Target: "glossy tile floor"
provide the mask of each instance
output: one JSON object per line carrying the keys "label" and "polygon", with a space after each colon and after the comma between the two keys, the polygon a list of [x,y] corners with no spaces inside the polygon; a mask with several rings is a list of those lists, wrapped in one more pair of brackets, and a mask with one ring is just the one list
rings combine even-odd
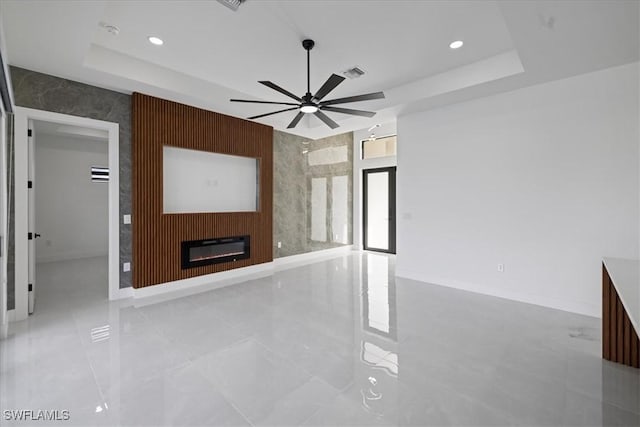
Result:
{"label": "glossy tile floor", "polygon": [[37,312],[26,321],[12,325],[10,338],[0,344],[0,405],[1,409],[70,410],[69,422],[57,421],[53,425],[584,425],[640,425],[640,371],[600,360],[600,320],[535,306],[440,287],[394,277],[393,257],[355,252],[350,255],[276,272],[272,275],[219,289],[162,302],[106,302],[107,283],[91,277],[106,276],[106,259],[40,264]]}

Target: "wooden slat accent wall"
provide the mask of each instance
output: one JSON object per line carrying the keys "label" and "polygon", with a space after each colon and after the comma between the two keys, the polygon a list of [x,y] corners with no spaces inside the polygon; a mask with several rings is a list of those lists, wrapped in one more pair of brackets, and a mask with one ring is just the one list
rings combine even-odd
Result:
{"label": "wooden slat accent wall", "polygon": [[[133,193],[133,287],[138,288],[272,261],[273,128],[264,125],[141,94],[135,92],[132,97]],[[259,212],[174,214],[163,214],[163,145],[234,155],[258,158],[260,178],[259,201]],[[182,270],[181,265],[181,241],[234,236],[251,235],[251,255],[249,259]]]}
{"label": "wooden slat accent wall", "polygon": [[604,264],[602,265],[602,290],[603,294],[602,305],[602,333],[603,337],[602,341],[603,347],[602,351],[604,359],[630,366],[640,369],[640,341],[636,332],[633,327]]}

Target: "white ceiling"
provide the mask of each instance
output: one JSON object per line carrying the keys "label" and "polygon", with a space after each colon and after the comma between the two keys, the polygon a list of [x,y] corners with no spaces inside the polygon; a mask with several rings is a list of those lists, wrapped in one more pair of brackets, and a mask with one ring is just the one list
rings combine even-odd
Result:
{"label": "white ceiling", "polygon": [[[339,73],[355,64],[367,72],[362,78],[345,81],[325,99],[383,90],[387,99],[344,105],[379,112],[372,119],[329,113],[342,126],[333,131],[314,117],[305,118],[293,132],[313,138],[364,128],[393,119],[398,115],[639,60],[639,1],[606,1],[397,1],[281,1],[249,0],[235,13],[213,0],[187,1],[58,1],[1,0],[0,8],[9,64],[126,92],[138,91],[240,117],[275,111],[278,107],[229,103],[229,98],[289,101],[286,97],[256,82],[267,79],[301,96],[306,90],[306,57],[300,43],[303,38],[313,38],[317,43],[311,54],[311,91],[315,92],[331,73]],[[258,120],[283,130],[296,113],[288,112]],[[100,21],[120,27],[117,37],[103,30]],[[156,34],[166,41],[163,47],[152,46],[146,38]],[[465,47],[454,51],[447,46],[455,39],[464,39]]]}

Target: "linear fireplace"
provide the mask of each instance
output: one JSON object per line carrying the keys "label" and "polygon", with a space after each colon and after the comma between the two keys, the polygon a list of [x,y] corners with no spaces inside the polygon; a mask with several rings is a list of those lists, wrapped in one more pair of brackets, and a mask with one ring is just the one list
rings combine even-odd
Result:
{"label": "linear fireplace", "polygon": [[189,241],[182,242],[182,268],[185,269],[219,263],[230,262],[236,261],[242,259],[248,259],[250,256],[250,235]]}

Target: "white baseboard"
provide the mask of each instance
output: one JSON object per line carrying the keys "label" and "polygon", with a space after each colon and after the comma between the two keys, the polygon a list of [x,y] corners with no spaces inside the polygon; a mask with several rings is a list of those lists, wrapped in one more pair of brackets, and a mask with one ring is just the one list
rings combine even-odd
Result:
{"label": "white baseboard", "polygon": [[293,255],[274,259],[274,264],[278,270],[295,267],[301,265],[303,265],[320,260],[333,258],[350,253],[353,249],[353,245],[348,245],[339,247]]}
{"label": "white baseboard", "polygon": [[241,268],[185,279],[160,284],[136,289],[132,289],[134,299],[146,298],[171,293],[170,299],[176,297],[176,292],[180,292],[180,296],[184,296],[195,293],[227,286],[254,278],[267,276],[273,273],[273,262],[269,262]]}
{"label": "white baseboard", "polygon": [[536,305],[597,318],[601,318],[601,306],[582,302],[562,300],[539,295],[511,291],[478,284],[437,277],[426,277],[423,275],[410,272],[396,272],[397,277],[405,278],[439,286],[447,287],[490,296]]}
{"label": "white baseboard", "polygon": [[137,289],[129,288],[120,289],[118,294],[114,299],[133,297],[136,300],[154,297],[152,302],[148,300],[144,303],[155,303],[160,300],[176,298],[232,285],[253,279],[271,275],[276,271],[295,267],[326,259],[342,256],[351,252],[353,246],[350,245],[284,257],[276,259],[272,262],[265,263],[186,279],[169,282]]}
{"label": "white baseboard", "polygon": [[7,310],[6,315],[6,321],[7,322],[3,323],[0,320],[0,340],[7,338],[8,334],[8,329],[9,323],[15,321],[15,309],[11,309],[13,310]]}
{"label": "white baseboard", "polygon": [[110,295],[109,299],[112,300],[118,300],[123,299],[130,298],[134,296],[133,288],[131,287],[127,287],[125,288],[120,288],[116,291],[115,295]]}

